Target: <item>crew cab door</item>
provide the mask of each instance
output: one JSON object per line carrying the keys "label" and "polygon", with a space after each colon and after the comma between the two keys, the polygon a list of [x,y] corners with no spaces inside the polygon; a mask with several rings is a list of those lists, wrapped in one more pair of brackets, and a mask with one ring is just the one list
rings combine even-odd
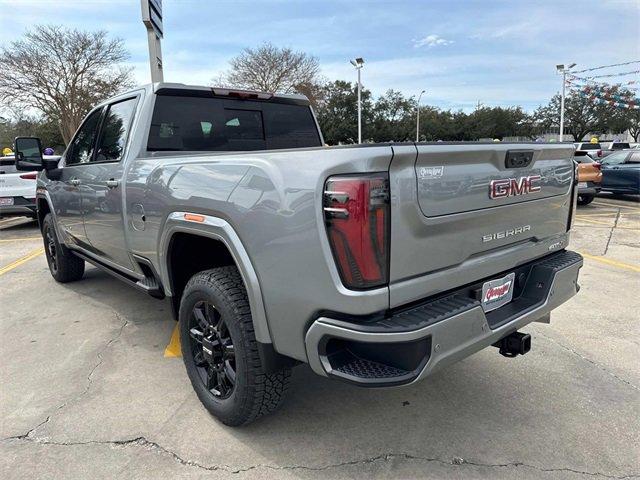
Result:
{"label": "crew cab door", "polygon": [[640,152],[631,152],[626,154],[622,153],[617,153],[609,156],[602,161],[601,167],[603,174],[602,187],[609,190],[617,190],[626,191],[638,189],[640,182]]}
{"label": "crew cab door", "polygon": [[123,210],[123,185],[124,169],[123,160],[127,141],[137,102],[137,96],[115,102],[106,106],[96,143],[95,152],[90,161],[83,168],[82,199],[84,215],[84,227],[92,251],[102,258],[127,269],[133,269],[133,264],[127,250]]}
{"label": "crew cab door", "polygon": [[86,165],[93,156],[95,142],[103,112],[103,108],[98,108],[89,114],[76,133],[63,157],[61,172],[59,178],[52,180],[47,189],[52,201],[56,215],[58,226],[66,236],[67,242],[86,247],[88,243],[83,222],[83,210],[81,190],[84,178]]}

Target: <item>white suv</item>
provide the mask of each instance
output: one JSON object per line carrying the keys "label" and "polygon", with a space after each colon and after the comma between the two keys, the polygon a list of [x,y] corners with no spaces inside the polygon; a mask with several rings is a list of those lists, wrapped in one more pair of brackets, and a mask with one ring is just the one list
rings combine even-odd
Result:
{"label": "white suv", "polygon": [[[15,166],[15,157],[13,155],[0,157],[0,217],[13,216],[25,216],[36,218],[36,179],[39,172],[17,172]],[[60,156],[43,156],[46,158],[56,159]]]}

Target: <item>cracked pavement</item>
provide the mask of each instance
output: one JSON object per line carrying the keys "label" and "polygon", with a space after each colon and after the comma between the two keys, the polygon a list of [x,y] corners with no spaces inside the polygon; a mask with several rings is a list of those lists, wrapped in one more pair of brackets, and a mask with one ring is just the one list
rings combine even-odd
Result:
{"label": "cracked pavement", "polygon": [[[579,295],[552,314],[552,324],[533,324],[523,330],[533,335],[532,351],[525,356],[506,360],[490,348],[430,377],[418,385],[392,390],[366,390],[315,376],[305,365],[294,370],[291,392],[282,410],[245,428],[232,429],[219,424],[201,406],[191,388],[180,359],[162,357],[174,325],[168,304],[149,298],[91,267],[83,282],[58,285],[49,276],[43,255],[0,277],[0,381],[0,479],[123,478],[374,478],[640,478],[640,363],[637,359],[640,336],[640,273],[586,259]],[[605,208],[592,205],[578,211],[572,249],[640,266],[638,231],[640,216],[631,208]],[[5,265],[40,245],[37,240],[0,244],[0,265]],[[33,224],[0,231],[1,239],[36,237]],[[588,217],[610,211],[611,217]],[[627,200],[620,205],[638,207]]]}

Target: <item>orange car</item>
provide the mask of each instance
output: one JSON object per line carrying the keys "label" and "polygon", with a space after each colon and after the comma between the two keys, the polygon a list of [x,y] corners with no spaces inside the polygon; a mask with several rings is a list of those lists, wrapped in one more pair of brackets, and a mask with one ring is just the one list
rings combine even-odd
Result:
{"label": "orange car", "polygon": [[578,164],[578,197],[577,201],[578,205],[586,205],[592,202],[596,195],[600,190],[600,184],[602,180],[602,175],[600,163],[596,162],[588,155],[576,156],[575,160]]}

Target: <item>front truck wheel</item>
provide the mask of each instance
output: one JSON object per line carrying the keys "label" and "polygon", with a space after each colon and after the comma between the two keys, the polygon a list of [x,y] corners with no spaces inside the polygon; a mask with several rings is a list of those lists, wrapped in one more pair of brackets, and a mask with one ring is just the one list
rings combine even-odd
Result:
{"label": "front truck wheel", "polygon": [[291,371],[288,367],[272,373],[266,373],[258,351],[250,308],[245,288],[237,267],[226,266],[199,272],[190,279],[184,290],[179,309],[180,335],[183,358],[189,378],[200,400],[210,413],[229,426],[238,426],[250,423],[263,415],[275,411],[281,404],[288,386]]}
{"label": "front truck wheel", "polygon": [[60,244],[55,231],[52,214],[48,213],[43,220],[42,231],[45,253],[50,272],[54,279],[61,283],[65,283],[75,281],[82,278],[85,270],[85,264],[84,260],[76,256],[68,249],[63,245]]}

